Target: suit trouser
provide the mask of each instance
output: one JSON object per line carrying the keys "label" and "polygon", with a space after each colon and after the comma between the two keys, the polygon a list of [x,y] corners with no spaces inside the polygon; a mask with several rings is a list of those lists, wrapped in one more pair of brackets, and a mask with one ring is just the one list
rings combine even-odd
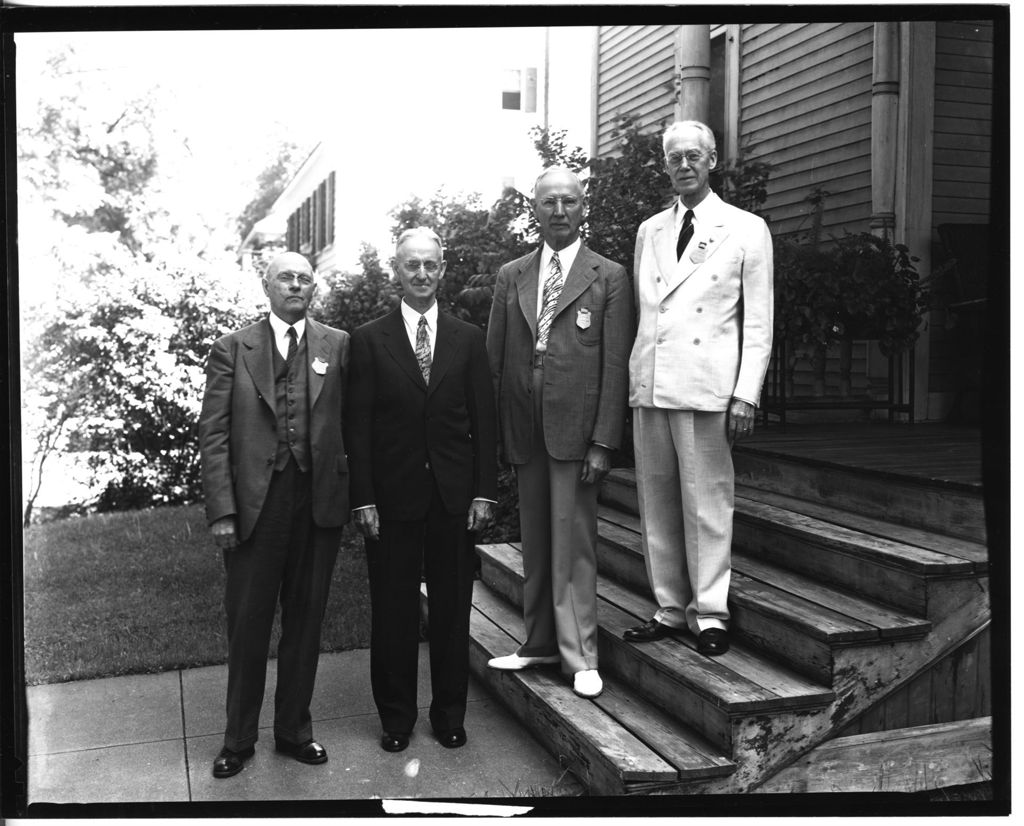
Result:
{"label": "suit trouser", "polygon": [[365,540],[371,596],[371,687],[384,731],[397,734],[410,734],[417,718],[417,691],[421,571],[425,576],[428,595],[430,673],[432,694],[429,716],[434,731],[441,733],[464,725],[469,671],[469,622],[475,565],[475,556],[466,525],[468,510],[454,515],[446,510],[435,486],[431,504],[424,519],[409,521],[380,520],[380,540]]}
{"label": "suit trouser", "polygon": [[634,442],[637,486],[640,508],[643,552],[651,588],[659,608],[654,619],[672,627],[687,627],[695,633],[708,628],[725,628],[729,617],[727,602],[730,581],[734,499],[734,473],[731,450],[726,433],[726,412],[705,412],[648,408],[634,409]]}
{"label": "suit trouser", "polygon": [[526,640],[517,652],[522,656],[545,656],[560,654],[563,672],[568,674],[598,668],[596,588],[597,497],[599,485],[580,482],[583,461],[564,461],[551,458],[545,447],[542,413],[543,369],[537,367],[534,371],[534,430],[532,455],[525,464],[516,465],[524,572],[524,617]]}
{"label": "suit trouser", "polygon": [[256,742],[273,621],[279,599],[281,606],[281,635],[278,647],[278,676],[275,697],[274,735],[280,740],[300,744],[312,738],[310,706],[318,663],[321,627],[342,529],[317,527],[312,520],[311,474],[301,472],[291,459],[286,467],[272,476],[266,499],[251,536],[237,547],[224,552],[226,576],[225,602],[228,638],[227,724],[224,745],[231,750],[241,750]]}

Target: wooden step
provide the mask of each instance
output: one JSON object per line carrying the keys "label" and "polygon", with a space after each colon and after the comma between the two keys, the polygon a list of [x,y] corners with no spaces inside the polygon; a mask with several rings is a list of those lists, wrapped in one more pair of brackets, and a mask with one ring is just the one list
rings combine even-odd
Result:
{"label": "wooden step", "polygon": [[[972,577],[984,566],[984,555],[977,545],[967,542],[957,555],[933,548],[950,548],[951,541],[920,530],[914,532],[915,545],[889,538],[889,523],[875,522],[872,527],[864,517],[847,518],[828,507],[805,506],[798,511],[789,509],[792,499],[742,486],[737,488],[733,543],[736,550],[767,559],[785,567],[885,603],[908,613],[929,616],[929,578]],[[634,471],[618,468],[610,473],[602,490],[602,500],[629,513],[637,513]],[[895,525],[892,533],[902,535]]]}
{"label": "wooden step", "polygon": [[738,446],[733,453],[737,484],[743,485],[833,506],[865,516],[899,523],[980,543],[985,543],[984,499],[980,486],[955,481],[919,478],[912,475],[912,464],[906,473],[859,468],[819,458],[797,457],[770,447]]}
{"label": "wooden step", "polygon": [[911,793],[932,789],[985,782],[992,778],[992,718],[985,717],[962,721],[905,728],[836,738],[825,742],[754,790],[762,793],[863,792],[888,792]]}
{"label": "wooden step", "polygon": [[524,639],[521,611],[479,582],[474,586],[470,660],[472,670],[533,732],[553,753],[568,760],[567,767],[586,785],[590,794],[636,794],[671,788],[677,784],[727,775],[735,771],[735,765],[702,737],[651,704],[630,687],[608,675],[603,675],[605,689],[594,701],[578,697],[572,692],[568,679],[555,667],[509,672],[487,668],[489,658],[513,652]]}
{"label": "wooden step", "polygon": [[[843,592],[765,561],[735,553],[733,557],[733,572],[729,599],[732,616],[730,626],[735,634],[822,684],[831,685],[834,665],[833,651],[839,646],[876,644],[881,641],[919,638],[929,631],[930,623],[919,618],[899,613],[873,602]],[[629,529],[622,524],[637,519],[602,506],[599,510],[599,567],[601,571],[634,589],[649,594],[637,524]]]}
{"label": "wooden step", "polygon": [[[833,692],[739,643],[724,656],[711,659],[695,652],[695,640],[688,635],[641,645],[624,642],[621,637],[624,630],[651,616],[655,607],[651,601],[604,577],[599,577],[598,592],[599,647],[602,670],[616,674],[630,685],[642,686],[647,699],[698,731],[718,748],[732,750],[736,734],[773,714],[807,714],[824,709],[833,699]],[[522,605],[522,563],[520,550],[512,544],[478,546],[482,562],[481,575],[484,582],[514,604]]]}

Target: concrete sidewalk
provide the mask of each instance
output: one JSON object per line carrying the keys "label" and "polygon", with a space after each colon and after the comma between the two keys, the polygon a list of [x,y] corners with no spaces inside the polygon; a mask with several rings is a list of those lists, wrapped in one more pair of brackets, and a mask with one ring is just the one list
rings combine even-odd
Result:
{"label": "concrete sidewalk", "polygon": [[433,740],[427,716],[429,701],[429,667],[425,643],[420,650],[419,697],[420,715],[408,750],[394,755],[379,748],[380,725],[369,687],[369,650],[322,654],[313,702],[314,736],[329,752],[329,762],[316,767],[302,764],[274,752],[272,724],[276,661],[270,661],[257,752],[238,776],[220,781],[211,776],[212,763],[222,744],[226,666],[221,666],[31,687],[27,690],[29,715],[29,803],[211,802],[216,801],[368,799],[377,798],[502,798],[582,794],[581,787],[511,714],[471,678],[466,726],[468,741],[465,747],[448,751]]}

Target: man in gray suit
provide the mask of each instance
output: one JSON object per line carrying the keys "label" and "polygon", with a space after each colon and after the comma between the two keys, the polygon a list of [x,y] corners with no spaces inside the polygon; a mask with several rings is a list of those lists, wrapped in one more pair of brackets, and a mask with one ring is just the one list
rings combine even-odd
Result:
{"label": "man in gray suit", "polygon": [[763,219],[722,202],[709,188],[709,174],[718,161],[713,133],[705,124],[688,120],[671,125],[662,139],[667,169],[679,198],[671,207],[644,222],[638,230],[634,269],[640,325],[630,359],[630,406],[634,408],[634,442],[645,564],[658,609],[652,620],[624,632],[625,640],[643,642],[659,639],[678,629],[688,628],[697,638],[697,650],[709,657],[725,653],[730,646],[727,631],[734,487],[731,447],[735,439],[750,434],[771,350],[773,321],[772,240]]}
{"label": "man in gray suit", "polygon": [[267,659],[276,607],[282,606],[273,734],[276,750],[310,765],[327,761],[327,752],[313,737],[310,708],[318,662],[321,627],[343,526],[349,519],[347,459],[341,426],[349,352],[349,335],[305,316],[316,287],[313,268],[301,254],[287,251],[274,258],[261,282],[271,307],[267,318],[215,341],[206,367],[207,381],[198,427],[206,512],[215,543],[223,551],[228,648],[227,719],[223,747],[213,764],[213,776],[223,779],[237,774],[254,753],[266,676]]}
{"label": "man in gray suit", "polygon": [[524,570],[524,613],[526,640],[515,653],[489,660],[491,668],[510,670],[560,662],[577,695],[596,698],[603,687],[598,671],[596,599],[597,494],[600,482],[609,469],[611,452],[619,446],[626,412],[627,360],[635,326],[632,293],[624,268],[588,250],[580,241],[580,229],[587,211],[582,183],[570,169],[550,168],[535,183],[534,210],[544,243],[540,249],[505,265],[498,272],[486,341],[498,403],[500,440],[506,459],[516,467]]}

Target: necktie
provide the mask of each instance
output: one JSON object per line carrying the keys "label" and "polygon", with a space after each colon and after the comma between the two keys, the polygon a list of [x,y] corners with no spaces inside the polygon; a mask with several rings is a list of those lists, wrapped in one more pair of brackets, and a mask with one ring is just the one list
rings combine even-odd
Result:
{"label": "necktie", "polygon": [[562,270],[558,254],[556,251],[550,260],[549,272],[544,283],[542,299],[542,309],[538,321],[537,348],[540,352],[546,350],[550,327],[558,302],[562,288]]}
{"label": "necktie", "polygon": [[288,339],[288,344],[286,358],[286,363],[289,367],[294,360],[297,349],[297,333],[294,327],[289,326],[286,331],[286,335]]}
{"label": "necktie", "polygon": [[430,371],[432,361],[426,317],[421,315],[418,323],[416,339],[415,354],[425,383],[429,385]]}
{"label": "necktie", "polygon": [[677,243],[677,259],[681,259],[684,251],[692,236],[694,231],[692,221],[694,215],[693,211],[688,209],[684,215],[684,220]]}

